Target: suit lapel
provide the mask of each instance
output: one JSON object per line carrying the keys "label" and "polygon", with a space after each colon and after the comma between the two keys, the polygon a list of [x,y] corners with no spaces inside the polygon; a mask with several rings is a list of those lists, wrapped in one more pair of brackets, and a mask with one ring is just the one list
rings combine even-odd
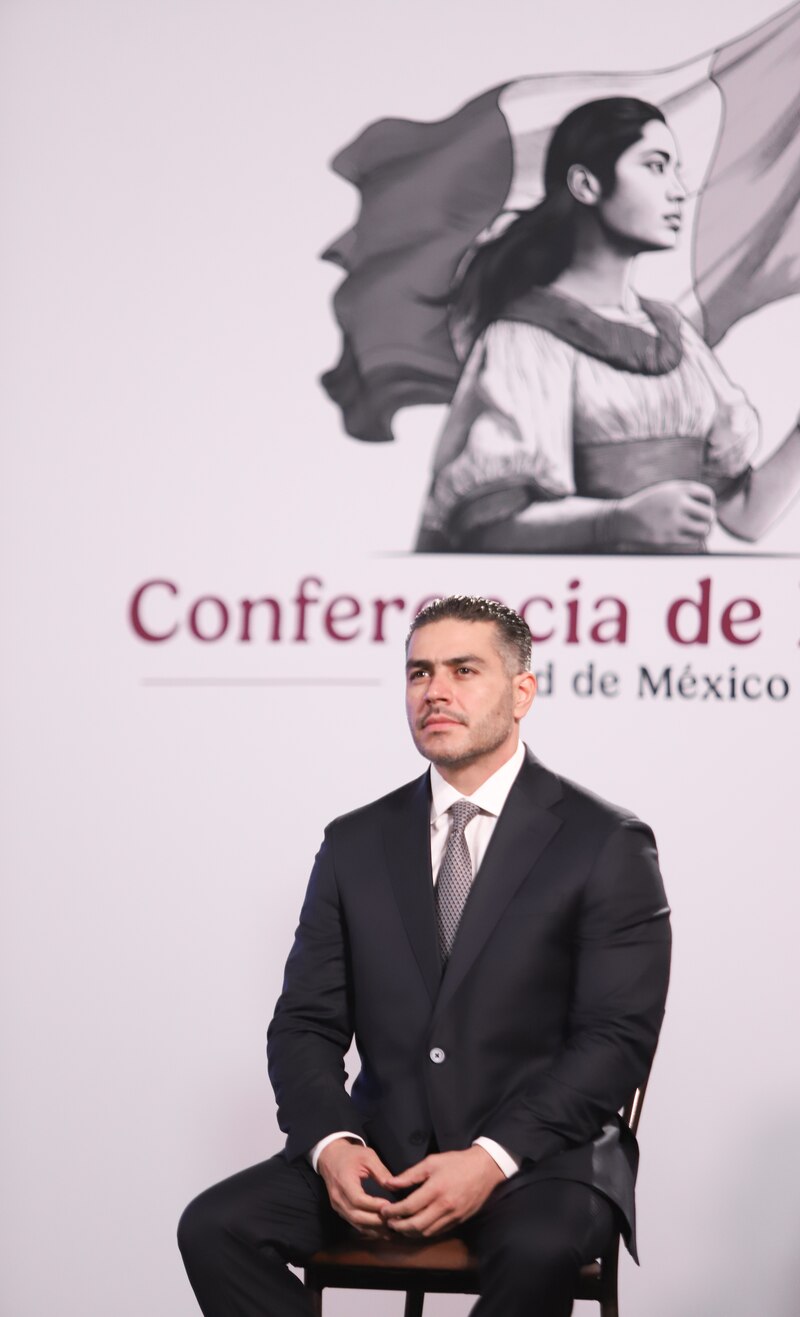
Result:
{"label": "suit lapel", "polygon": [[430,848],[430,807],[429,778],[427,774],[412,785],[410,804],[393,812],[384,823],[384,841],[387,865],[395,898],[405,925],[406,931],[432,1002],[436,1000],[440,985],[442,969],[437,940]]}
{"label": "suit lapel", "polygon": [[452,996],[489,938],[507,906],[549,842],[561,826],[562,820],[548,808],[563,794],[558,780],[529,753],[512,788],[495,828],[487,851],[473,882],[441,986],[436,1007],[437,1014]]}

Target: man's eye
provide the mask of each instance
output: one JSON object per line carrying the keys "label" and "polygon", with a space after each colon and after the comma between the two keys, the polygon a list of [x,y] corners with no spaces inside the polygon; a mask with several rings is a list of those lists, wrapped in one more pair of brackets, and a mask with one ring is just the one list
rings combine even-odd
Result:
{"label": "man's eye", "polygon": [[416,679],[425,675],[425,670],[419,669],[409,673],[409,681],[415,681]]}
{"label": "man's eye", "polygon": [[473,669],[467,666],[462,666],[457,669],[459,674],[471,674],[475,671]]}

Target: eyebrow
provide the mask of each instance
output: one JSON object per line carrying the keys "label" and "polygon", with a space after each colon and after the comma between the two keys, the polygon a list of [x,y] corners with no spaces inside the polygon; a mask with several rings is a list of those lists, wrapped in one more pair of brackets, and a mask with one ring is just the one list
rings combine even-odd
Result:
{"label": "eyebrow", "polygon": [[[478,666],[485,666],[485,660],[476,655],[469,654],[446,659],[442,661],[442,666],[451,667],[457,667],[469,663]],[[431,661],[423,658],[408,660],[406,664],[406,670],[409,671],[421,667],[428,667],[435,666]]]}

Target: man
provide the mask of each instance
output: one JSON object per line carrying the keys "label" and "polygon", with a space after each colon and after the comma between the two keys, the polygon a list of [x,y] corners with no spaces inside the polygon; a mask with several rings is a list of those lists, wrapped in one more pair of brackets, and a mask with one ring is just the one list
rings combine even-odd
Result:
{"label": "man", "polygon": [[[416,616],[407,642],[407,713],[414,743],[432,766],[428,775],[329,825],[315,864],[268,1040],[270,1073],[287,1142],[283,1153],[206,1191],[183,1214],[178,1241],[205,1317],[299,1317],[312,1311],[300,1281],[286,1268],[350,1229],[372,1237],[432,1237],[458,1227],[478,1256],[482,1289],[473,1317],[568,1317],[576,1270],[602,1251],[619,1223],[632,1250],[636,1144],[615,1113],[648,1072],[662,1019],[669,965],[669,918],[652,835],[646,825],[546,770],[519,742],[519,725],[534,699],[530,631],[517,613],[491,601],[456,596],[436,601]],[[363,1065],[350,1095],[345,1091],[343,1061],[354,1033]]]}

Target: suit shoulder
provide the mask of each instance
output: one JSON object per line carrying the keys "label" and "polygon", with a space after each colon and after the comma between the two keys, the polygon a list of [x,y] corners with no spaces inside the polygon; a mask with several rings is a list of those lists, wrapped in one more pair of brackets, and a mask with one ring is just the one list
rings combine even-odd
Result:
{"label": "suit shoulder", "polygon": [[386,818],[404,810],[428,793],[428,777],[426,773],[377,799],[338,816],[330,822],[326,831],[330,833],[346,835],[380,823]]}
{"label": "suit shoulder", "polygon": [[563,793],[560,811],[570,816],[573,821],[592,830],[598,836],[605,836],[619,829],[629,829],[651,833],[651,828],[629,809],[611,802],[585,787],[569,779],[556,774]]}

